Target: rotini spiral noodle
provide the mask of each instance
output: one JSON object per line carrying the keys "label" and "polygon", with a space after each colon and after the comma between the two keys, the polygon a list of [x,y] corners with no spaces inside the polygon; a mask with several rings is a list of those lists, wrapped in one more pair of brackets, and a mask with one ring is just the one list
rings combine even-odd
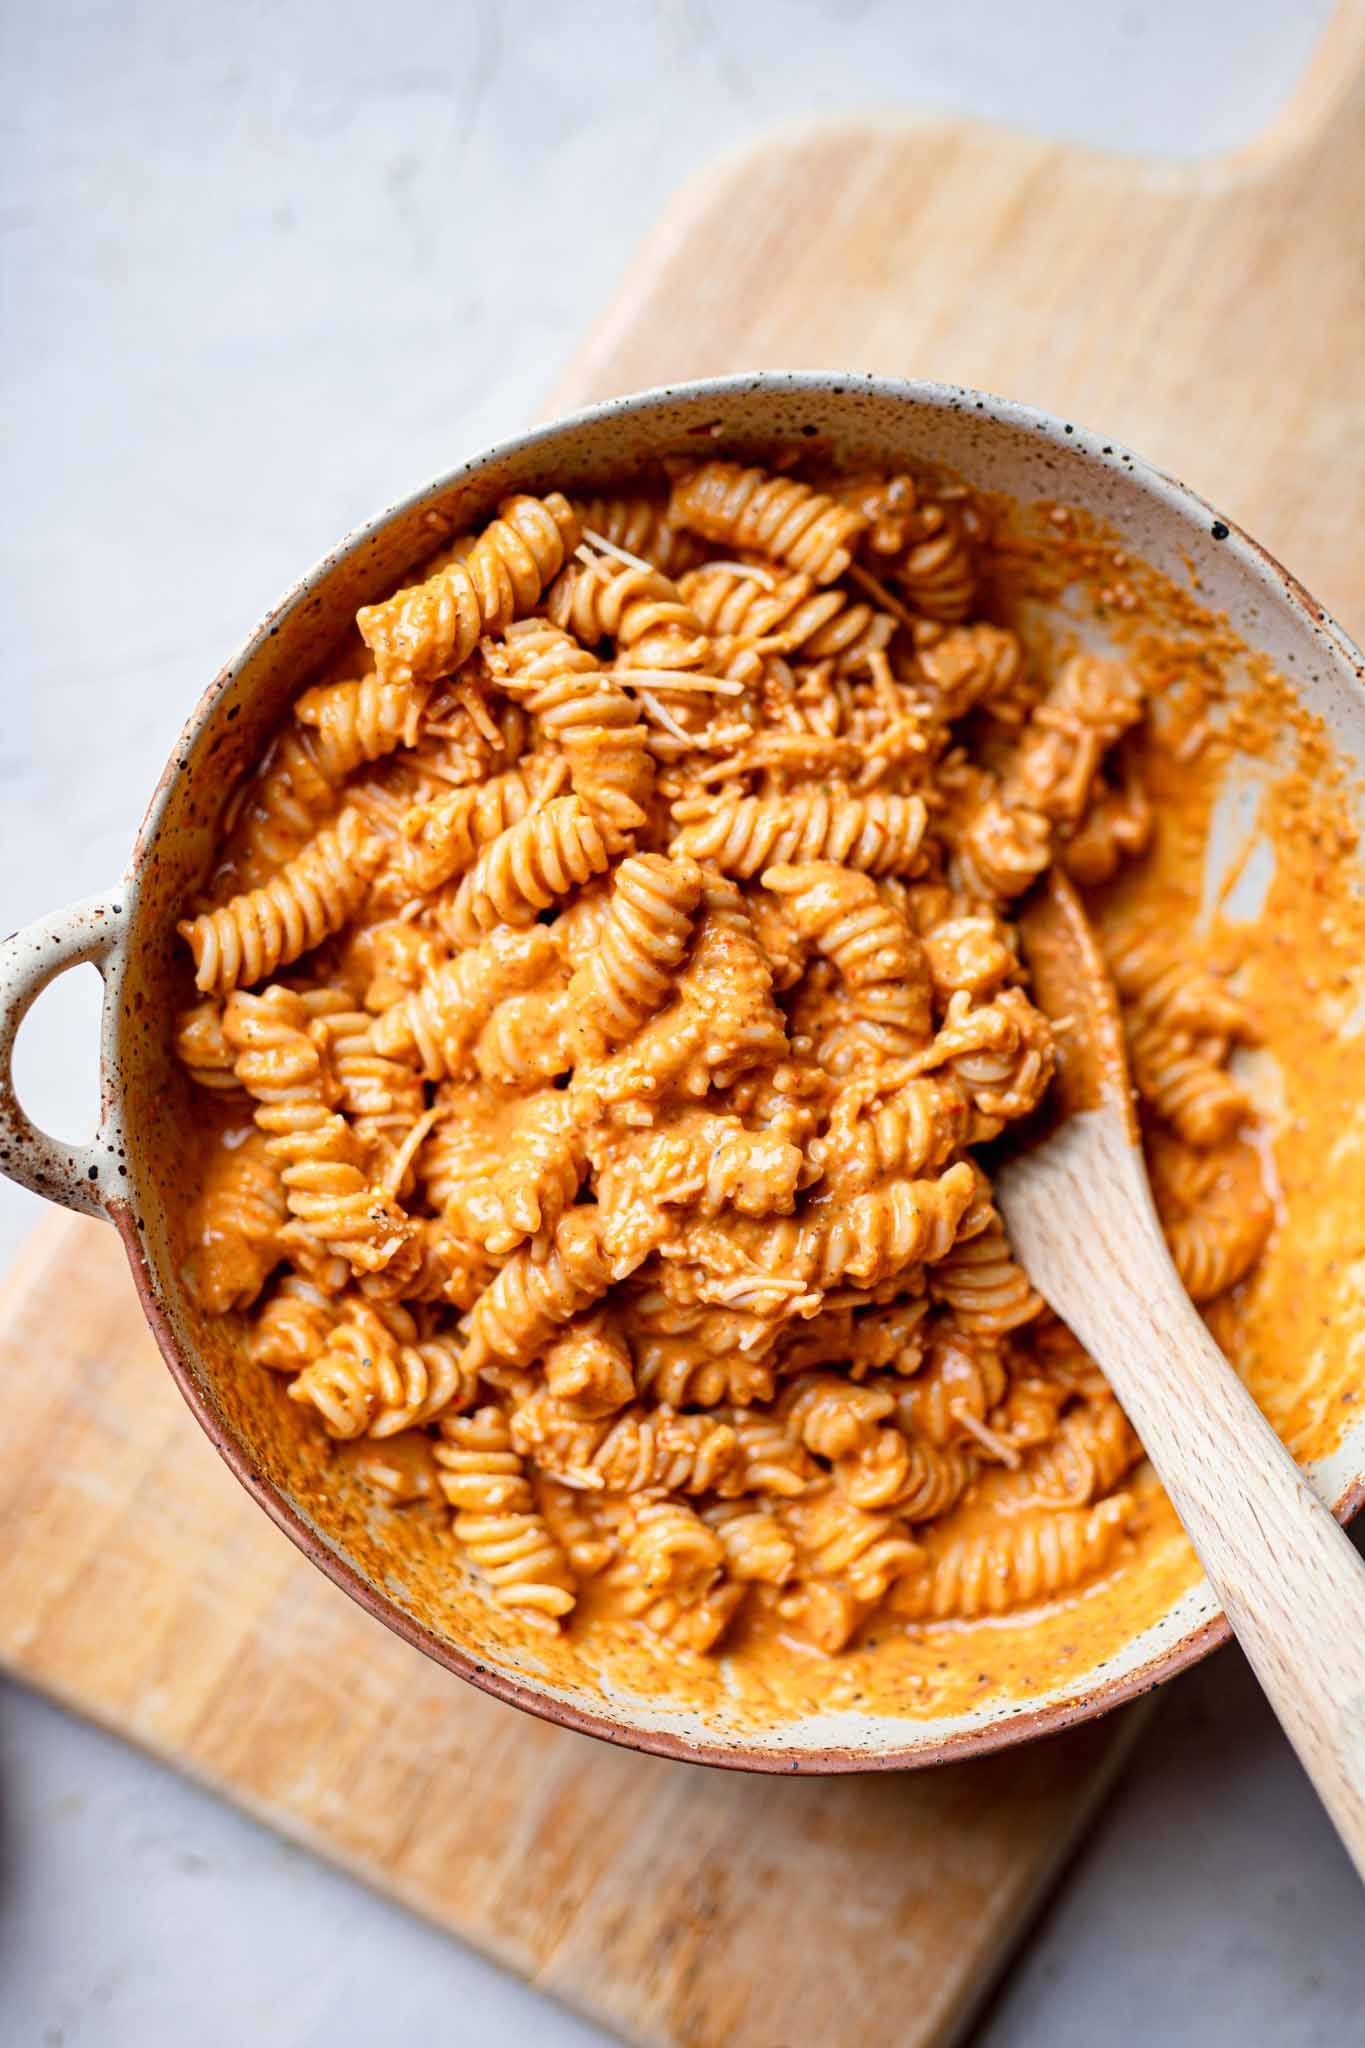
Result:
{"label": "rotini spiral noodle", "polygon": [[321,685],[304,693],[294,708],[299,725],[312,731],[299,735],[289,761],[298,782],[304,747],[309,761],[326,783],[337,785],[364,763],[374,762],[400,748],[416,746],[429,693],[406,680],[384,680],[372,674],[360,679]]}
{"label": "rotini spiral noodle", "polygon": [[368,1178],[366,1150],[344,1119],[328,1105],[334,1084],[310,1031],[304,999],[277,986],[258,997],[236,992],[224,1013],[224,1034],[238,1050],[237,1076],[256,1101],[256,1123],[268,1138],[267,1150],[279,1163],[291,1219],[283,1234],[288,1241],[304,1241],[341,1256],[357,1271],[375,1271],[387,1264],[412,1232],[396,1202]]}
{"label": "rotini spiral noodle", "polygon": [[546,1257],[539,1261],[524,1247],[512,1253],[470,1312],[467,1327],[471,1361],[480,1367],[487,1359],[523,1366],[532,1360],[555,1330],[600,1298],[615,1277],[601,1241],[601,1232],[591,1208],[572,1208],[560,1219]]}
{"label": "rotini spiral noodle", "polygon": [[855,1599],[870,1606],[885,1597],[890,1587],[916,1567],[920,1554],[917,1544],[895,1517],[859,1510],[832,1485],[807,1494],[782,1508],[783,1523],[795,1541],[804,1565],[818,1578],[845,1582]]}
{"label": "rotini spiral noodle", "polygon": [[768,475],[764,471],[718,460],[703,465],[674,484],[668,515],[675,523],[736,549],[751,549],[809,574],[817,584],[832,583],[850,567],[853,547],[868,523],[864,515],[795,480]]}
{"label": "rotini spiral noodle", "polygon": [[252,1361],[275,1371],[292,1374],[302,1369],[318,1355],[335,1325],[340,1311],[339,1299],[292,1271],[281,1278],[259,1311],[247,1343]]}
{"label": "rotini spiral noodle", "polygon": [[223,1036],[221,1003],[210,998],[188,1008],[177,1019],[175,1046],[177,1056],[189,1075],[199,1086],[218,1092],[238,1089],[235,1071],[235,1055]]}
{"label": "rotini spiral noodle", "polygon": [[994,1337],[964,1330],[952,1316],[937,1316],[931,1324],[921,1368],[896,1391],[897,1414],[904,1430],[942,1448],[958,1441],[981,1442],[980,1430],[1005,1396],[1010,1380],[1000,1344]]}
{"label": "rotini spiral noodle", "polygon": [[354,810],[347,810],[264,886],[233,898],[218,909],[181,922],[177,928],[193,950],[197,988],[206,993],[225,994],[242,985],[252,985],[294,961],[340,929],[359,908],[383,850]]}
{"label": "rotini spiral noodle", "polygon": [[977,596],[978,574],[971,524],[956,504],[922,500],[915,532],[893,572],[898,587],[914,610],[933,620],[958,622],[968,617]]}
{"label": "rotini spiral noodle", "polygon": [[499,1603],[535,1624],[551,1625],[571,1609],[575,1599],[569,1562],[538,1509],[520,1457],[512,1450],[507,1419],[497,1407],[485,1406],[468,1416],[444,1420],[435,1453],[442,1491],[455,1512],[455,1536]]}
{"label": "rotini spiral noodle", "polygon": [[1069,1509],[1085,1507],[1112,1490],[1141,1454],[1137,1439],[1115,1399],[1085,1400],[1065,1414],[1052,1438],[1030,1453],[1017,1471],[997,1481],[993,1499],[999,1506],[1024,1510],[1040,1506]]}
{"label": "rotini spiral noodle", "polygon": [[801,1374],[785,1388],[778,1407],[790,1432],[810,1451],[829,1461],[848,1458],[867,1448],[877,1436],[879,1424],[895,1411],[896,1397],[887,1386],[850,1383],[845,1377],[827,1371]]}
{"label": "rotini spiral noodle", "polygon": [[568,502],[557,491],[542,499],[526,496],[509,498],[466,557],[450,563],[434,576],[358,613],[357,624],[384,681],[424,684],[455,671],[466,661],[483,634],[497,632],[531,610],[579,539],[578,520]]}
{"label": "rotini spiral noodle", "polygon": [[943,1449],[909,1436],[895,1426],[879,1429],[870,1443],[834,1463],[834,1478],[842,1495],[854,1506],[865,1511],[894,1511],[908,1524],[938,1520],[952,1511],[965,1492],[976,1470],[973,1456],[959,1447]]}
{"label": "rotini spiral noodle", "polygon": [[1106,941],[1106,960],[1120,996],[1133,1012],[1157,1022],[1172,1032],[1184,1032],[1196,1039],[1226,1041],[1251,1040],[1254,1036],[1247,1013],[1236,995],[1212,974],[1181,961],[1149,933],[1131,931]]}
{"label": "rotini spiral noodle", "polygon": [[628,857],[614,870],[610,903],[597,946],[569,983],[567,1009],[579,1056],[591,1057],[627,1041],[667,998],[690,940],[694,914],[702,894],[703,876],[698,864],[685,855],[668,859],[656,853]]}
{"label": "rotini spiral noodle", "polygon": [[587,1148],[570,1098],[558,1090],[532,1100],[493,1175],[488,1220],[481,1234],[488,1251],[503,1258],[525,1239],[553,1230],[576,1196],[587,1165]]}
{"label": "rotini spiral noodle", "polygon": [[677,1493],[708,1493],[725,1484],[740,1456],[737,1434],[728,1423],[703,1415],[683,1415],[663,1406],[648,1409],[633,1405],[596,1421],[576,1416],[549,1390],[534,1395],[512,1413],[512,1437],[517,1449],[555,1477],[579,1488],[634,1494],[659,1489]]}
{"label": "rotini spiral noodle", "polygon": [[450,1337],[415,1341],[416,1331],[401,1336],[370,1304],[354,1303],[326,1340],[323,1351],[295,1379],[289,1389],[290,1397],[317,1410],[329,1435],[343,1440],[367,1434],[382,1439],[427,1422],[456,1405],[467,1406],[474,1396],[476,1377],[463,1370],[459,1345]]}
{"label": "rotini spiral noodle", "polygon": [[953,1246],[930,1275],[930,1288],[951,1310],[963,1331],[995,1335],[1020,1327],[1039,1313],[1042,1301],[1012,1257],[999,1219],[993,1219],[982,1232]]}
{"label": "rotini spiral noodle", "polygon": [[1273,1211],[1261,1179],[1258,1158],[1250,1146],[1237,1142],[1191,1151],[1173,1140],[1154,1142],[1151,1151],[1153,1188],[1171,1255],[1184,1286],[1196,1302],[1209,1301],[1243,1279],[1264,1247],[1273,1223]]}
{"label": "rotini spiral noodle", "polygon": [[719,1537],[724,1551],[724,1569],[733,1581],[781,1586],[788,1582],[796,1570],[796,1549],[776,1516],[756,1501],[742,1499],[718,1501],[703,1509],[702,1520]]}
{"label": "rotini spiral noodle", "polygon": [[941,720],[953,723],[979,706],[995,704],[1010,695],[1022,671],[1022,650],[1014,634],[986,622],[948,627],[923,638],[917,646],[917,667],[931,695],[934,710]]}
{"label": "rotini spiral noodle", "polygon": [[500,925],[523,926],[533,924],[537,913],[608,868],[610,857],[600,829],[579,796],[557,798],[502,833],[486,847],[463,880],[450,908],[445,924],[456,944],[471,945]]}
{"label": "rotini spiral noodle", "polygon": [[965,888],[974,895],[1008,901],[1024,893],[1048,867],[1051,859],[1052,833],[1048,820],[1030,809],[1010,807],[999,793],[992,792],[970,817],[955,850],[955,866]]}
{"label": "rotini spiral noodle", "polygon": [[573,636],[539,619],[527,621],[507,633],[502,660],[501,684],[524,703],[546,741],[562,749],[574,791],[611,839],[622,839],[644,825],[653,790],[654,770],[638,703]]}
{"label": "rotini spiral noodle", "polygon": [[587,1580],[604,1571],[615,1559],[618,1548],[613,1531],[604,1527],[594,1518],[592,1497],[539,1474],[535,1483],[535,1499],[547,1527],[564,1554],[574,1578],[579,1581]]}
{"label": "rotini spiral noodle", "polygon": [[625,1590],[625,1608],[679,1648],[699,1652],[713,1648],[732,1617],[744,1589],[721,1579],[726,1551],[719,1537],[688,1507],[677,1501],[649,1501],[637,1509],[626,1534],[619,1571]]}
{"label": "rotini spiral noodle", "polygon": [[632,1353],[616,1319],[603,1310],[572,1319],[547,1347],[544,1357],[545,1379],[549,1395],[571,1414],[589,1421],[618,1412],[633,1399],[636,1389]]}
{"label": "rotini spiral noodle", "polygon": [[774,865],[828,861],[874,875],[913,873],[928,821],[923,799],[917,796],[868,796],[797,791],[787,798],[744,797],[724,799],[695,821],[685,824],[672,841],[672,852],[715,864],[726,873],[745,880]]}
{"label": "rotini spiral noodle", "polygon": [[429,1080],[458,1076],[469,1065],[472,1049],[492,1007],[507,996],[536,985],[558,958],[555,942],[542,927],[533,926],[528,930],[494,930],[480,943],[435,970],[422,986],[387,1009],[374,1025],[373,1042],[382,1055],[414,1056],[420,1072]]}
{"label": "rotini spiral noodle", "polygon": [[410,808],[403,819],[403,872],[412,889],[426,894],[473,865],[483,847],[526,816],[544,796],[556,794],[554,764],[533,764],[526,762],[490,780],[454,790],[442,798]]}
{"label": "rotini spiral noodle", "polygon": [[850,1279],[865,1287],[874,1287],[894,1273],[915,1264],[933,1264],[950,1256],[960,1221],[976,1193],[975,1172],[961,1160],[936,1178],[892,1180],[839,1206],[812,1231],[814,1256],[813,1281],[824,1289]]}
{"label": "rotini spiral noodle", "polygon": [[831,961],[843,985],[842,1019],[848,1048],[824,1061],[836,1073],[862,1055],[882,1061],[907,1058],[924,1047],[932,1034],[931,985],[922,949],[901,912],[884,902],[870,877],[827,861],[769,867],[763,874],[763,886],[781,896],[798,932]]}
{"label": "rotini spiral noodle", "polygon": [[566,568],[549,595],[547,607],[551,619],[589,648],[608,638],[615,642],[617,669],[687,670],[705,667],[715,657],[708,633],[672,579],[659,570],[608,557]]}
{"label": "rotini spiral noodle", "polygon": [[957,848],[957,867],[970,890],[1007,899],[1023,892],[1051,861],[1055,828],[1075,829],[1088,807],[1105,754],[1141,714],[1142,696],[1136,680],[1123,665],[1082,655],[1067,662],[1045,700],[1031,714],[998,787],[987,783],[981,804],[964,826]]}
{"label": "rotini spiral noodle", "polygon": [[427,1107],[421,1082],[408,1065],[380,1051],[375,1042],[375,1020],[365,1011],[340,1010],[325,1019],[325,1033],[331,1070],[339,1092],[339,1106],[363,1147],[389,1156],[402,1144]]}
{"label": "rotini spiral noodle", "polygon": [[903,1578],[890,1597],[893,1611],[910,1618],[941,1619],[998,1614],[1060,1595],[1098,1575],[1112,1563],[1123,1539],[1131,1504],[1125,1495],[1114,1495],[1085,1510],[1042,1510],[993,1525],[977,1534],[933,1541],[923,1576]]}
{"label": "rotini spiral noodle", "polygon": [[715,564],[690,572],[679,587],[702,630],[725,641],[762,642],[765,650],[816,661],[833,660],[845,671],[865,666],[870,655],[886,649],[896,629],[896,619],[864,602],[851,600],[843,589],[822,588],[812,577],[799,573],[763,580],[740,569]]}
{"label": "rotini spiral noodle", "polygon": [[540,987],[504,998],[485,1024],[474,1046],[474,1063],[480,1075],[493,1086],[526,1090],[547,1079],[566,1072],[573,1062],[567,1027],[567,992],[562,975]]}
{"label": "rotini spiral noodle", "polygon": [[915,1178],[946,1163],[965,1141],[969,1119],[968,1103],[960,1085],[949,1076],[914,1078],[885,1094],[879,1079],[850,1082],[835,1096],[825,1130],[807,1149],[819,1167],[821,1185],[838,1194],[860,1192],[888,1177]]}
{"label": "rotini spiral noodle", "polygon": [[272,743],[255,778],[247,788],[231,842],[232,865],[248,886],[255,886],[286,864],[338,806],[341,786],[319,732],[296,723],[282,731]]}
{"label": "rotini spiral noodle", "polygon": [[635,1379],[641,1395],[668,1406],[707,1409],[729,1404],[745,1405],[772,1400],[775,1389],[775,1371],[768,1357],[751,1358],[732,1350],[715,1357],[697,1335],[665,1335],[636,1330],[634,1350]]}
{"label": "rotini spiral noodle", "polygon": [[1127,768],[1120,787],[1111,787],[1103,777],[1097,779],[1083,819],[1058,843],[1058,858],[1067,875],[1081,887],[1096,887],[1112,879],[1123,862],[1147,852],[1154,833],[1154,813],[1135,767]]}
{"label": "rotini spiral noodle", "polygon": [[666,498],[627,494],[604,498],[576,500],[574,508],[590,546],[596,539],[645,561],[671,578],[682,575],[705,551],[700,539],[671,522]]}
{"label": "rotini spiral noodle", "polygon": [[1010,987],[986,1004],[975,1005],[967,992],[955,993],[949,1000],[942,1027],[924,1058],[925,1064],[947,1069],[976,1111],[976,1137],[994,1136],[1003,1123],[1027,1116],[1039,1104],[1055,1067],[1055,1048],[1050,1026],[1020,989]]}

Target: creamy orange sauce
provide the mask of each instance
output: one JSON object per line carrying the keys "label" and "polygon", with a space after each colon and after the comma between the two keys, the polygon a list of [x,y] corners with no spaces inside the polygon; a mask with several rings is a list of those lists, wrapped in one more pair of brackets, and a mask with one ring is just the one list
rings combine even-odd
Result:
{"label": "creamy orange sauce", "polygon": [[[1326,738],[1282,683],[1200,608],[1197,594],[1171,588],[1090,523],[1058,509],[1043,542],[1034,535],[1002,554],[991,613],[1052,662],[1069,643],[1054,606],[1069,592],[1105,593],[1104,625],[1152,695],[1151,729],[1136,747],[1156,818],[1152,849],[1086,900],[1101,933],[1149,926],[1228,977],[1253,1018],[1260,1044],[1236,1060],[1258,1108],[1257,1145],[1276,1208],[1274,1235],[1250,1277],[1211,1304],[1209,1325],[1285,1441],[1303,1460],[1331,1453],[1365,1392],[1365,1131],[1359,1109],[1365,990],[1365,914],[1356,888],[1351,793],[1335,770]],[[880,1613],[832,1660],[783,1622],[774,1605],[748,1604],[714,1656],[703,1657],[651,1639],[624,1613],[620,1589],[589,1577],[561,1637],[549,1637],[454,1590],[455,1559],[425,1438],[406,1432],[387,1442],[326,1446],[284,1402],[278,1405],[298,1443],[291,1483],[324,1528],[344,1512],[343,1542],[378,1578],[432,1617],[451,1602],[452,1632],[476,1641],[481,1630],[549,1679],[592,1680],[748,1724],[846,1706],[911,1717],[946,1716],[985,1702],[1019,1702],[1103,1664],[1198,1580],[1198,1566],[1149,1470],[1124,1483],[1135,1499],[1117,1565],[1063,1600],[996,1619],[929,1624]],[[1209,846],[1221,800],[1249,763],[1257,784],[1211,902],[1206,902]],[[994,1519],[990,1485],[978,1484],[955,1512],[955,1529],[968,1536]],[[207,1175],[221,1129],[240,1123],[240,1108],[206,1111],[201,1129]]]}

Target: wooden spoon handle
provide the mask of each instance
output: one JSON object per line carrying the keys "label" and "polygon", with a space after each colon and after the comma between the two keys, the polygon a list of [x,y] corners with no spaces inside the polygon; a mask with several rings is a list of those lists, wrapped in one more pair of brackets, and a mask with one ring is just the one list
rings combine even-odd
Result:
{"label": "wooden spoon handle", "polygon": [[1161,1234],[1142,1165],[1116,1117],[1076,1117],[1012,1198],[1007,1168],[999,1190],[1016,1252],[1043,1293],[1098,1362],[1135,1427],[1259,1680],[1361,1874],[1365,1878],[1365,1565],[1213,1341],[1178,1279]]}

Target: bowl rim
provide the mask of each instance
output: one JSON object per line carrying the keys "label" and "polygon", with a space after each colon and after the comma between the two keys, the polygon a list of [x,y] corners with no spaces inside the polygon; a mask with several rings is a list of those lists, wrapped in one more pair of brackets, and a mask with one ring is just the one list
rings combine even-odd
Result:
{"label": "bowl rim", "polygon": [[[1217,1611],[1137,1666],[1082,1688],[1074,1697],[1031,1709],[1004,1704],[992,1719],[936,1738],[864,1748],[843,1745],[771,1747],[722,1739],[697,1739],[635,1723],[625,1702],[614,1711],[584,1709],[495,1668],[425,1627],[337,1550],[257,1467],[247,1446],[226,1425],[177,1339],[133,1203],[117,1195],[106,1206],[123,1243],[146,1320],[183,1399],[234,1477],[308,1560],[379,1622],[448,1671],[500,1700],[558,1726],[633,1750],[674,1760],[754,1773],[832,1775],[913,1769],[980,1756],[1101,1717],[1187,1669],[1231,1638],[1228,1620]],[[1299,618],[1352,674],[1355,691],[1365,705],[1365,656],[1330,614],[1276,557],[1197,492],[1116,441],[1036,407],[961,385],[848,372],[759,370],[656,386],[598,401],[495,444],[429,480],[352,530],[289,587],[202,692],[175,742],[146,809],[126,874],[133,892],[175,785],[213,707],[295,606],[307,599],[319,583],[399,520],[486,471],[533,455],[566,434],[590,431],[679,404],[718,402],[761,394],[829,399],[862,395],[928,412],[972,412],[1001,425],[1036,434],[1062,452],[1123,475],[1169,512],[1210,534]],[[1365,1504],[1364,1470],[1331,1506],[1344,1524]],[[116,1003],[105,1006],[105,1077],[118,1072],[113,1055]]]}

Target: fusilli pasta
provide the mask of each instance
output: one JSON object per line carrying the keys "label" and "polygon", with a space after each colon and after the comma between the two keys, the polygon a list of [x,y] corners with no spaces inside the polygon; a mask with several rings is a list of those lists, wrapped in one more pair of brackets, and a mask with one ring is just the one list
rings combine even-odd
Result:
{"label": "fusilli pasta", "polygon": [[563,496],[553,492],[544,500],[524,495],[508,499],[472,548],[420,584],[406,588],[384,602],[363,608],[356,618],[361,635],[374,654],[382,680],[420,685],[457,671],[474,650],[482,634],[499,631],[532,609],[580,537],[577,517]]}
{"label": "fusilli pasta", "polygon": [[[455,537],[417,582],[359,613],[360,642],[308,689],[229,808],[224,858],[183,923],[196,983],[172,1029],[208,1157],[185,1222],[187,1285],[205,1314],[242,1318],[243,1348],[315,1430],[366,1449],[350,1468],[396,1512],[450,1507],[457,1548],[511,1625],[633,1628],[676,1658],[792,1629],[836,1655],[869,1623],[902,1630],[995,1615],[1080,1588],[1119,1561],[1135,1508],[1121,1488],[1140,1448],[1101,1376],[1016,1263],[973,1150],[1037,1108],[1054,1071],[1053,1035],[1029,996],[1014,919],[1016,900],[1055,861],[1087,885],[1108,881],[1152,833],[1139,746],[1144,692],[1128,667],[1084,653],[1055,661],[994,615],[987,523],[966,489],[898,472],[832,478],[680,458],[639,488],[591,499],[513,496],[481,532]],[[1201,1301],[1246,1279],[1273,1224],[1234,1052],[1255,1035],[1234,990],[1116,912],[1107,940],[1151,1148],[1155,1191],[1179,1273]]]}

